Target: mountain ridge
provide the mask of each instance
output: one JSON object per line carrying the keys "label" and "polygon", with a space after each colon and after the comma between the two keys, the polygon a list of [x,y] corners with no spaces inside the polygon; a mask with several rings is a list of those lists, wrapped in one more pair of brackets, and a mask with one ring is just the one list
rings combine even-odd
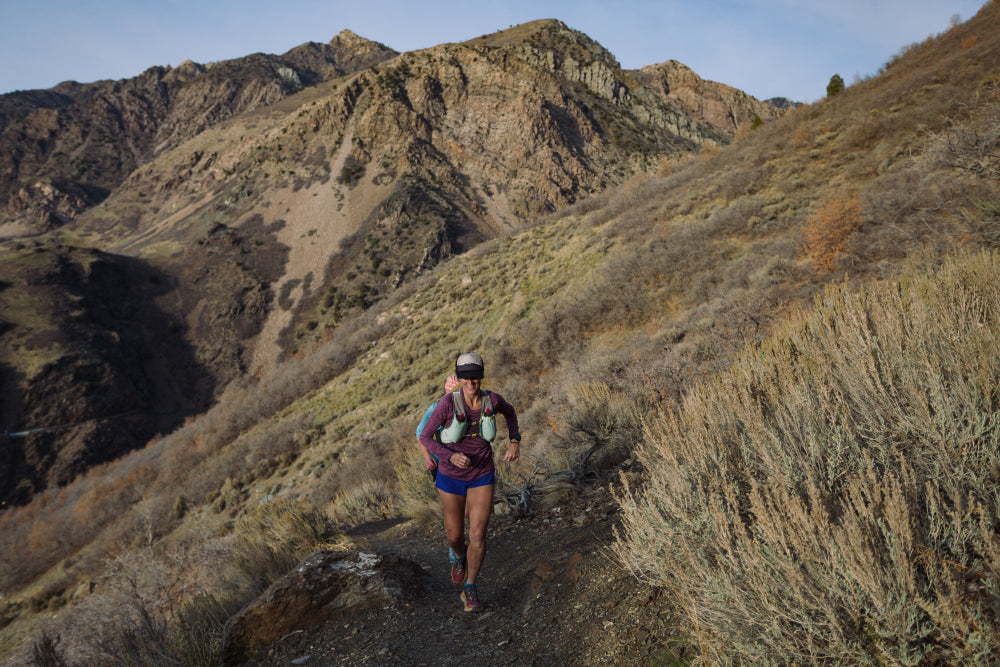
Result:
{"label": "mountain ridge", "polygon": [[[272,103],[306,85],[367,66],[397,52],[345,31],[326,44],[301,45],[281,56],[257,54],[204,66],[187,60],[176,68],[155,66],[130,79],[89,83],[65,82],[47,91],[27,91],[0,96],[0,119],[4,120],[0,138],[0,201],[4,206],[0,235],[9,236],[11,224],[33,232],[51,230],[106,197],[128,173],[155,154],[230,116]],[[58,190],[88,189],[91,194],[81,202],[52,207],[37,184]]]}

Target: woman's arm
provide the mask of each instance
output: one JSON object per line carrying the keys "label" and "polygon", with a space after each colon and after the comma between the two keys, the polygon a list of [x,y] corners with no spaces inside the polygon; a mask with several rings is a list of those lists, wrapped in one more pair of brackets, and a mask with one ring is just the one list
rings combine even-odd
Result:
{"label": "woman's arm", "polygon": [[502,396],[491,392],[493,402],[497,411],[504,415],[508,430],[508,435],[510,443],[503,457],[503,461],[514,462],[519,461],[520,449],[520,443],[521,437],[516,412],[512,405],[505,400]]}
{"label": "woman's arm", "polygon": [[515,409],[501,395],[491,392],[493,402],[496,411],[504,415],[507,426],[509,439],[513,442],[515,441],[520,442],[520,435],[518,421]]}

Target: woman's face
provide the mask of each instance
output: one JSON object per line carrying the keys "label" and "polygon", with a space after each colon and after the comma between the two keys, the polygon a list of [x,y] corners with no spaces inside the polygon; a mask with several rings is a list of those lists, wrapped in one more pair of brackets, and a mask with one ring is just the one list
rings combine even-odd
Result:
{"label": "woman's face", "polygon": [[461,378],[460,381],[461,385],[465,391],[471,393],[479,389],[483,380],[479,378]]}

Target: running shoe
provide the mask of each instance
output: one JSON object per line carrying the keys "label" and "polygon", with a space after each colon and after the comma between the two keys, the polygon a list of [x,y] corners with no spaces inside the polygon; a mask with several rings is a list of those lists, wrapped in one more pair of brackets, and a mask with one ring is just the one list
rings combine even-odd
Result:
{"label": "running shoe", "polygon": [[482,610],[482,605],[478,598],[478,594],[475,584],[465,584],[463,591],[460,596],[466,612],[478,612]]}
{"label": "running shoe", "polygon": [[461,585],[465,583],[466,577],[466,560],[464,556],[451,561],[451,577],[454,584]]}

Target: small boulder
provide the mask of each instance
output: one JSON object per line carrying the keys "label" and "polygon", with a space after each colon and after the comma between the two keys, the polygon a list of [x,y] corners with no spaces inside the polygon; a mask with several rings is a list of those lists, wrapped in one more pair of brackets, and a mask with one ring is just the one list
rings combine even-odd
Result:
{"label": "small boulder", "polygon": [[320,624],[340,614],[400,600],[416,599],[422,587],[420,579],[423,572],[417,563],[392,555],[357,552],[317,551],[305,559],[299,567],[274,583],[255,601],[242,610],[227,623],[224,641],[224,662],[231,665],[245,663],[251,655],[292,632]]}

